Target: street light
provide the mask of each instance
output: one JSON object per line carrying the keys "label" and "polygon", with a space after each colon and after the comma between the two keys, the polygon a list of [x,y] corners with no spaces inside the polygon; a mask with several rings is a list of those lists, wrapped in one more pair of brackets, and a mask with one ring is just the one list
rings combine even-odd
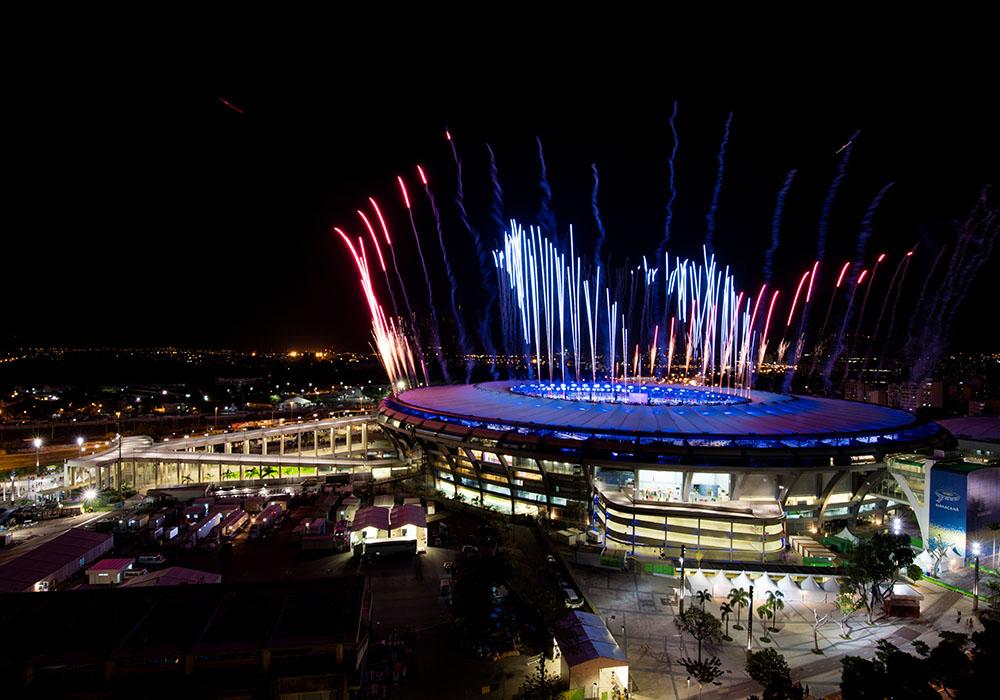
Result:
{"label": "street light", "polygon": [[680,593],[679,610],[683,615],[684,609],[684,600],[685,592],[684,588],[685,580],[685,560],[686,546],[681,544],[679,562],[681,567],[680,586]]}
{"label": "street light", "polygon": [[84,437],[80,436],[76,438],[76,442],[80,450],[81,455],[83,454],[85,441]]}
{"label": "street light", "polygon": [[33,445],[35,449],[36,455],[36,473],[40,466],[40,449],[42,445],[42,438],[36,437],[33,441]]}
{"label": "street light", "polygon": [[892,521],[892,526],[893,534],[897,536],[901,534],[901,530],[902,524],[900,517],[894,517]]}
{"label": "street light", "polygon": [[92,488],[83,491],[83,499],[86,501],[91,501],[97,498],[97,491]]}
{"label": "street light", "polygon": [[752,633],[753,611],[753,593],[754,589],[753,585],[749,585],[749,592],[748,615],[748,622],[747,626],[748,630],[747,645],[747,650],[748,652],[752,651]]}
{"label": "street light", "polygon": [[978,541],[974,541],[971,546],[973,554],[975,558],[974,573],[973,602],[973,614],[978,610],[979,596],[979,578],[981,545]]}

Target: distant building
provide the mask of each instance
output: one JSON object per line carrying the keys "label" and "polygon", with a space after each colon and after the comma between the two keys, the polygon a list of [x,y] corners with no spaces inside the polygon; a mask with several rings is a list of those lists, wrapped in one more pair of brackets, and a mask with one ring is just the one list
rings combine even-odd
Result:
{"label": "distant building", "polygon": [[931,471],[930,490],[927,500],[929,508],[929,539],[932,548],[943,546],[952,547],[963,557],[972,541],[982,542],[991,538],[990,523],[1000,521],[1000,466],[992,466],[959,460],[936,463]]}
{"label": "distant building", "polygon": [[359,509],[354,517],[351,527],[350,543],[351,547],[363,541],[416,539],[418,551],[425,551],[427,546],[426,513],[420,505],[408,504],[390,508],[379,506],[372,506]]}
{"label": "distant building", "polygon": [[1000,416],[976,416],[944,419],[938,422],[951,432],[958,440],[958,448],[964,458],[972,460],[1000,460]]}
{"label": "distant building", "polygon": [[601,618],[595,614],[577,610],[566,615],[558,624],[555,632],[556,646],[555,650],[560,656],[561,681],[569,684],[570,691],[583,690],[577,697],[600,698],[617,696],[622,697],[629,686],[628,674],[629,670],[627,657]]}
{"label": "distant building", "polygon": [[0,566],[0,593],[33,592],[48,591],[54,589],[111,550],[114,536],[109,533],[97,533],[77,528],[73,528],[28,552]]}
{"label": "distant building", "polygon": [[278,410],[282,412],[299,411],[311,408],[315,405],[313,402],[300,396],[296,396],[286,399],[278,404]]}
{"label": "distant building", "polygon": [[89,585],[119,585],[123,583],[125,578],[124,573],[131,568],[135,561],[135,558],[117,558],[115,559],[102,559],[86,571]]}

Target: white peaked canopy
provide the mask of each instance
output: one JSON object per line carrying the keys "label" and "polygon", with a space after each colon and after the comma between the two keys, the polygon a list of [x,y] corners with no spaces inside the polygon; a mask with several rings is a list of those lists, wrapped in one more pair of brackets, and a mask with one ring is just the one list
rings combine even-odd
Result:
{"label": "white peaked canopy", "polygon": [[836,598],[840,593],[841,588],[838,580],[834,577],[829,577],[823,582],[822,587],[826,595],[826,602],[831,603],[835,602]]}
{"label": "white peaked canopy", "polygon": [[801,597],[801,590],[791,577],[792,576],[786,574],[784,577],[779,580],[777,585],[779,590],[784,594],[784,598],[789,601],[799,601]]}
{"label": "white peaked canopy", "polygon": [[755,597],[765,597],[768,592],[772,593],[781,592],[778,587],[766,572],[754,580],[755,593]]}
{"label": "white peaked canopy", "polygon": [[732,584],[726,576],[724,571],[720,570],[714,575],[710,579],[712,586],[713,596],[720,602],[729,594],[733,587]]}
{"label": "white peaked canopy", "polygon": [[[753,583],[745,571],[743,571],[734,579],[729,583],[733,589],[741,588],[748,592]],[[755,589],[755,597],[757,593]]]}
{"label": "white peaked canopy", "polygon": [[849,541],[853,544],[857,544],[859,542],[859,538],[854,535],[845,527],[835,535],[835,537]]}
{"label": "white peaked canopy", "polygon": [[699,591],[706,590],[712,591],[712,584],[700,568],[692,572],[687,573],[685,583],[687,588],[693,595]]}
{"label": "white peaked canopy", "polygon": [[803,602],[808,602],[813,603],[824,602],[826,595],[824,591],[812,576],[808,576],[799,583],[802,594],[802,598]]}
{"label": "white peaked canopy", "polygon": [[922,571],[929,574],[932,573],[937,560],[929,551],[925,549],[914,558],[914,564],[920,567]]}

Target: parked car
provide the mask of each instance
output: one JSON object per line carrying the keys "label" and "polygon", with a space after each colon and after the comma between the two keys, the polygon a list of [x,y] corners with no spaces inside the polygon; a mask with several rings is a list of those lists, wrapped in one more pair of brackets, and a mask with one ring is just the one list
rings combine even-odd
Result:
{"label": "parked car", "polygon": [[161,553],[145,553],[147,554],[142,554],[137,557],[137,562],[141,564],[149,564],[160,565],[166,562],[165,556]]}
{"label": "parked car", "polygon": [[144,568],[138,569],[127,569],[124,573],[124,578],[129,578],[141,576],[148,574],[148,570]]}
{"label": "parked car", "polygon": [[565,598],[565,605],[569,608],[574,609],[582,607],[583,603],[582,597],[572,588],[564,588],[563,591]]}

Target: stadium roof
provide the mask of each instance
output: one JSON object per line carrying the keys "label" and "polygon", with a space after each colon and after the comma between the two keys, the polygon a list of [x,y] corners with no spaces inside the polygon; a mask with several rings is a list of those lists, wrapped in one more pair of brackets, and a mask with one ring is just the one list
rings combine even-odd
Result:
{"label": "stadium roof", "polygon": [[748,404],[679,406],[596,403],[536,397],[513,393],[508,389],[517,382],[501,381],[480,384],[435,386],[409,390],[386,402],[386,406],[428,419],[500,430],[521,426],[548,427],[590,434],[607,432],[637,434],[731,436],[777,436],[847,434],[893,430],[916,425],[913,416],[906,412],[864,403],[754,391]]}
{"label": "stadium roof", "polygon": [[1000,416],[976,416],[974,417],[962,417],[943,419],[938,422],[949,430],[956,437],[985,442],[1000,442]]}

